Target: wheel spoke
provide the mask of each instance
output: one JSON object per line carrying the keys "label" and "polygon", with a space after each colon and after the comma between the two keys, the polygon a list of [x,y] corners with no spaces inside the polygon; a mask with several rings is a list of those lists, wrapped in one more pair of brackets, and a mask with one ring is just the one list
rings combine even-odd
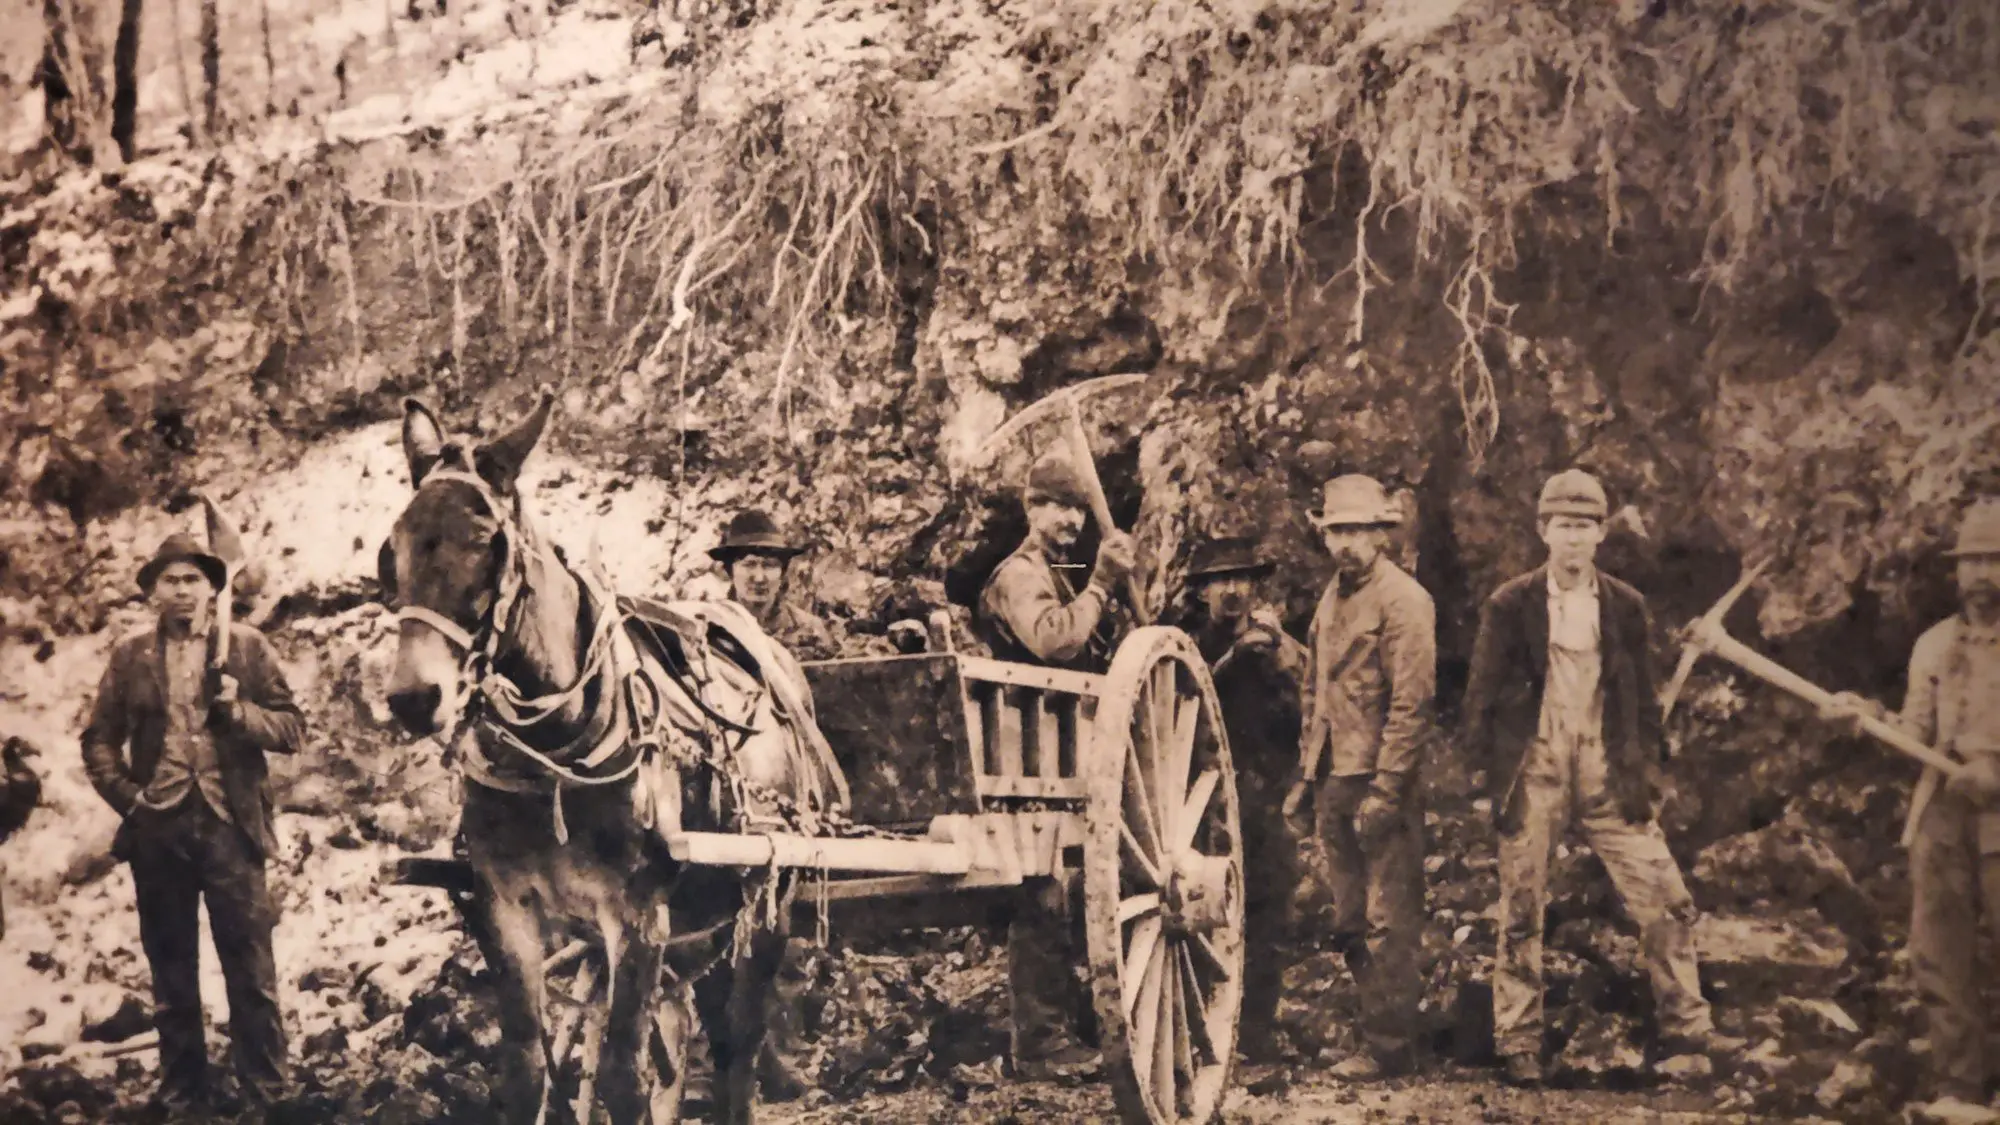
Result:
{"label": "wheel spoke", "polygon": [[1123,899],[1119,905],[1117,913],[1117,920],[1120,926],[1140,916],[1160,910],[1161,896],[1156,891],[1136,895]]}
{"label": "wheel spoke", "polygon": [[1221,1062],[1220,1037],[1213,1026],[1212,1005],[1202,990],[1192,953],[1183,945],[1177,947],[1175,951],[1184,992],[1192,1005],[1194,1018],[1188,1020],[1193,1049],[1200,1051],[1205,1065],[1214,1065]]}
{"label": "wheel spoke", "polygon": [[[1175,997],[1172,1071],[1176,1078],[1175,1086],[1178,1091],[1191,1083],[1196,1072],[1191,1048],[1192,1026],[1199,1018],[1190,1006],[1200,1007],[1201,994],[1198,989],[1191,991],[1186,987],[1180,968],[1181,958],[1185,955],[1176,948],[1171,955],[1172,964],[1169,969],[1173,982],[1172,991]],[[1174,1110],[1177,1115],[1182,1111],[1184,1099],[1176,1095]]]}
{"label": "wheel spoke", "polygon": [[1196,960],[1205,962],[1212,973],[1220,980],[1226,981],[1233,978],[1233,972],[1206,936],[1199,934],[1189,934],[1188,948],[1195,954]]}
{"label": "wheel spoke", "polygon": [[1176,1036],[1175,999],[1179,989],[1170,981],[1166,981],[1158,997],[1158,1020],[1156,1033],[1151,1044],[1151,1063],[1156,1105],[1163,1115],[1178,1117],[1173,1069]]}
{"label": "wheel spoke", "polygon": [[1140,1060],[1149,1060],[1154,1038],[1159,1029],[1158,1006],[1165,975],[1166,961],[1160,944],[1156,941],[1150,947],[1151,951],[1139,977],[1137,987],[1127,994],[1127,1019],[1132,1033],[1135,1065],[1141,1065]]}
{"label": "wheel spoke", "polygon": [[1186,851],[1191,847],[1209,803],[1220,781],[1220,771],[1212,768],[1204,771],[1196,781],[1181,811],[1172,843],[1175,851]]}
{"label": "wheel spoke", "polygon": [[1171,831],[1171,818],[1181,799],[1186,778],[1174,774],[1175,757],[1173,739],[1173,726],[1178,695],[1174,664],[1164,663],[1154,669],[1149,680],[1145,699],[1146,723],[1150,736],[1157,804],[1166,828]]}
{"label": "wheel spoke", "polygon": [[1135,823],[1133,833],[1146,858],[1152,861],[1156,870],[1161,866],[1164,859],[1162,844],[1164,838],[1153,812],[1151,796],[1148,790],[1149,771],[1145,770],[1142,759],[1135,742],[1127,741],[1126,788],[1127,823]]}
{"label": "wheel spoke", "polygon": [[[1173,717],[1172,740],[1172,775],[1175,787],[1184,791],[1191,772],[1203,701],[1199,695],[1179,697]],[[1182,794],[1175,792],[1176,798]]]}
{"label": "wheel spoke", "polygon": [[1146,972],[1151,971],[1161,936],[1162,920],[1157,914],[1141,920],[1135,928],[1132,940],[1121,963],[1120,979],[1122,996],[1128,1022],[1132,1019],[1134,1007],[1147,982]]}
{"label": "wheel spoke", "polygon": [[1121,845],[1121,853],[1124,858],[1129,859],[1140,874],[1154,888],[1159,889],[1164,887],[1164,880],[1157,866],[1135,837],[1129,824],[1121,820],[1119,826]]}

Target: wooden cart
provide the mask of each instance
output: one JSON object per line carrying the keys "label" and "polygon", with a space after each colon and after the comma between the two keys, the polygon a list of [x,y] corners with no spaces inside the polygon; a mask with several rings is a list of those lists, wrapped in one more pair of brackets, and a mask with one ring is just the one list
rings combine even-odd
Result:
{"label": "wooden cart", "polygon": [[[846,772],[853,798],[850,814],[869,834],[835,837],[685,833],[668,837],[671,854],[692,865],[801,868],[800,910],[826,905],[835,929],[854,922],[864,907],[869,926],[907,928],[980,923],[1041,880],[1060,880],[1082,916],[1093,996],[1106,1066],[1123,1119],[1135,1125],[1209,1122],[1217,1117],[1229,1085],[1242,992],[1244,881],[1238,802],[1230,752],[1207,667],[1185,633],[1159,626],[1137,629],[1121,644],[1107,673],[1094,675],[947,653],[807,663],[820,725]],[[431,860],[405,866],[400,882],[469,887],[469,878]],[[557,1026],[556,1056],[589,1035],[587,1027]],[[576,961],[574,943],[550,957],[554,966]],[[593,982],[584,978],[574,996],[587,1009]]]}

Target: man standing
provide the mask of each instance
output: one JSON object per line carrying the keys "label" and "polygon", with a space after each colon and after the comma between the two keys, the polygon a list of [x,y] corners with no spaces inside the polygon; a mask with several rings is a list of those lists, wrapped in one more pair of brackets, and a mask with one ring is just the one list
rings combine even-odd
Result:
{"label": "man standing", "polygon": [[1698,914],[1657,822],[1660,773],[1665,754],[1649,647],[1651,616],[1640,593],[1594,566],[1609,504],[1601,484],[1588,473],[1571,469],[1548,480],[1537,503],[1540,534],[1549,551],[1547,565],[1503,584],[1482,608],[1464,705],[1465,752],[1483,768],[1499,829],[1500,927],[1493,985],[1496,1043],[1510,1084],[1540,1083],[1543,1018],[1542,938],[1550,854],[1566,826],[1576,821],[1639,926],[1663,1036],[1668,1053],[1733,1053],[1742,1043],[1715,1033],[1708,1004],[1700,993],[1691,927]]}
{"label": "man standing", "polygon": [[1253,1063],[1277,1062],[1276,1016],[1287,959],[1287,909],[1299,877],[1296,843],[1279,810],[1301,731],[1301,686],[1309,656],[1305,646],[1284,633],[1274,614],[1254,608],[1258,582],[1274,571],[1248,538],[1217,538],[1201,543],[1194,552],[1186,581],[1196,604],[1187,628],[1210,667],[1236,771],[1247,884],[1245,890],[1246,969],[1239,1045],[1244,1058]]}
{"label": "man standing", "polygon": [[771,517],[761,510],[749,509],[738,513],[726,526],[721,543],[710,551],[729,576],[734,599],[752,611],[765,631],[801,660],[821,660],[835,658],[838,648],[823,621],[786,600],[790,560],[807,549],[786,540]]}
{"label": "man standing", "polygon": [[232,1052],[243,1095],[256,1105],[283,1093],[286,1048],[277,1000],[271,934],[276,919],[263,868],[274,847],[264,754],[297,752],[304,724],[276,658],[260,633],[240,623],[229,630],[226,661],[214,668],[220,637],[211,611],[227,577],[224,563],[184,533],[168,537],[139,573],[139,584],[157,610],[157,625],[125,639],[114,648],[81,742],[84,764],[96,791],[122,816],[112,853],[131,865],[144,947],[153,977],[162,1070],[155,1106],[169,1112],[189,1112],[210,1097],[199,985],[199,904],[205,900],[228,999]]}
{"label": "man standing", "polygon": [[[1106,527],[1089,579],[1080,590],[1065,575],[1076,566],[1067,560],[1081,530],[1088,499],[1074,468],[1060,455],[1047,455],[1032,466],[1022,497],[1029,529],[1023,544],[994,570],[980,595],[978,624],[997,659],[1101,672],[1107,667],[1115,635],[1114,590],[1134,569],[1134,551],[1129,535]],[[1010,1000],[1013,1019],[1011,1053],[1017,1074],[1033,1077],[1073,1074],[1093,1066],[1095,1056],[1078,1041],[1076,1017],[1086,1005],[1074,968],[1083,960],[1070,954],[1081,948],[1066,916],[1068,906],[1058,883],[1051,884],[1022,899],[1008,930]]]}
{"label": "man standing", "polygon": [[1331,870],[1337,923],[1334,936],[1361,988],[1363,1049],[1332,1069],[1337,1079],[1363,1081],[1409,1073],[1416,1065],[1415,1022],[1422,992],[1419,961],[1424,890],[1419,772],[1436,676],[1435,609],[1429,593],[1386,556],[1390,532],[1402,518],[1377,480],[1357,474],[1335,478],[1324,486],[1322,510],[1311,517],[1334,561],[1334,577],[1325,590],[1311,626],[1307,708],[1296,780],[1284,801],[1285,816],[1294,816],[1316,778],[1315,816]]}
{"label": "man standing", "polygon": [[[1917,641],[1909,663],[1904,707],[1897,720],[1909,734],[1964,762],[1967,768],[1939,793],[1939,774],[1927,770],[1913,799],[1907,828],[1913,896],[1910,940],[1913,975],[1926,1004],[1933,1088],[1929,1116],[1948,1121],[2000,1120],[2000,1112],[1982,1109],[1990,1070],[1985,1057],[1986,1013],[1981,1003],[1978,952],[1979,922],[1983,906],[1988,925],[2000,930],[2000,498],[1979,499],[1965,515],[1953,550],[1962,611],[1931,628]],[[1843,692],[1828,717],[1852,720],[1863,711],[1881,715],[1880,707]]]}
{"label": "man standing", "polygon": [[[771,517],[761,510],[747,509],[735,515],[725,527],[721,543],[710,551],[729,576],[734,599],[751,611],[763,629],[800,660],[822,660],[837,657],[839,650],[823,621],[786,599],[791,560],[807,548],[788,541]],[[807,998],[819,959],[811,943],[802,936],[790,937],[771,991],[769,1028],[759,1060],[759,1081],[764,1097],[773,1103],[797,1100],[811,1085],[806,1017]]]}

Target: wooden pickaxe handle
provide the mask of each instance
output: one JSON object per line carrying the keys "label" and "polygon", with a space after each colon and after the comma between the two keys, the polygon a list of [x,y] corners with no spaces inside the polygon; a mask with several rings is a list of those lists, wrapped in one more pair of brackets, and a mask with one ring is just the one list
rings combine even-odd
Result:
{"label": "wooden pickaxe handle", "polygon": [[[1071,457],[1081,473],[1093,516],[1099,527],[1101,536],[1119,530],[1113,522],[1078,406],[1073,397],[1066,400],[1065,433],[1071,452]],[[1128,596],[1137,623],[1142,626],[1150,624],[1150,617],[1136,575],[1126,574],[1125,579]]]}
{"label": "wooden pickaxe handle", "polygon": [[[1731,637],[1717,622],[1705,618],[1694,623],[1690,630],[1691,642],[1762,680],[1821,708],[1831,707],[1836,703],[1834,695]],[[1911,758],[1935,768],[1948,777],[1955,777],[1965,768],[1962,764],[1911,736],[1899,727],[1869,715],[1860,716],[1860,726],[1875,738]]]}

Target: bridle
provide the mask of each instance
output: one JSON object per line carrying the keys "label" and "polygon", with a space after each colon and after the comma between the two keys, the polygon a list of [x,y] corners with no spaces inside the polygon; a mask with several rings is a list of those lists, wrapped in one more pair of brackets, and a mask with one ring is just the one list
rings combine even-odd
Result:
{"label": "bridle", "polygon": [[[459,469],[438,469],[424,476],[419,489],[437,482],[458,482],[472,489],[499,525],[494,538],[502,554],[490,604],[470,631],[442,613],[420,605],[400,605],[394,614],[398,623],[414,621],[436,632],[461,653],[456,682],[464,700],[452,728],[441,744],[452,753],[475,725],[530,762],[545,779],[541,784],[496,773],[482,754],[468,751],[462,759],[467,780],[501,791],[521,793],[552,790],[555,833],[560,843],[568,841],[561,800],[562,788],[610,785],[630,778],[641,765],[657,728],[659,705],[642,706],[633,677],[624,677],[625,699],[615,690],[599,692],[599,703],[578,734],[563,746],[547,752],[526,743],[523,733],[569,707],[601,678],[610,678],[623,616],[614,598],[600,591],[585,576],[572,571],[585,606],[595,610],[593,627],[574,683],[540,696],[525,696],[514,682],[493,668],[502,642],[516,631],[528,565],[527,535],[516,507],[503,501],[483,478]],[[631,759],[606,773],[595,772],[628,747]]]}

